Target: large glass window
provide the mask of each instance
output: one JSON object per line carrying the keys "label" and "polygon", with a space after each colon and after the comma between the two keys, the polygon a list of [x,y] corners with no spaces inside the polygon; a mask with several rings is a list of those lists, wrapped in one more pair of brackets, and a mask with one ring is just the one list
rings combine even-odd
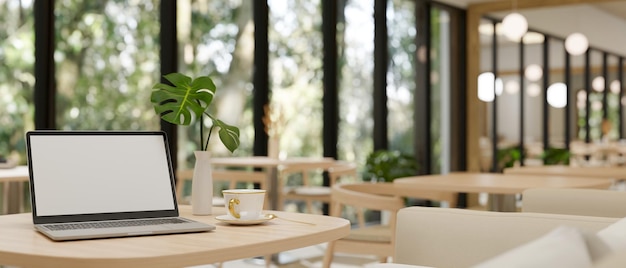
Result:
{"label": "large glass window", "polygon": [[387,75],[388,121],[388,136],[390,149],[399,150],[407,154],[414,155],[413,146],[413,123],[415,84],[415,57],[417,50],[415,43],[415,37],[417,33],[415,26],[415,7],[413,2],[409,1],[391,1],[387,13],[389,41],[389,57],[390,61],[389,68]]}
{"label": "large glass window", "polygon": [[57,96],[57,129],[100,130],[159,130],[159,118],[155,113],[150,102],[152,87],[159,79],[159,0],[114,1],[60,0],[55,2],[55,15],[56,49],[54,53],[56,68]]}
{"label": "large glass window", "polygon": [[[177,30],[179,46],[179,71],[191,77],[210,76],[217,86],[216,97],[209,108],[210,112],[225,122],[240,128],[240,146],[233,154],[238,155],[251,155],[254,132],[252,121],[252,73],[254,45],[254,25],[252,19],[252,1],[223,0],[219,1],[198,1],[185,0],[177,2],[178,15]],[[200,149],[200,125],[197,123],[190,126],[178,126],[179,144],[178,160],[180,168],[191,167],[194,160],[193,151]],[[215,131],[211,136],[209,148],[213,156],[232,155],[222,144]],[[204,122],[203,143],[205,143],[211,123],[211,119],[205,118]]]}
{"label": "large glass window", "polygon": [[451,132],[450,125],[452,107],[451,106],[451,72],[452,68],[451,59],[451,35],[450,15],[448,11],[438,8],[431,8],[431,68],[430,79],[431,101],[431,156],[433,160],[431,163],[431,173],[446,173],[450,171]]}
{"label": "large glass window", "polygon": [[373,1],[352,0],[345,3],[343,20],[338,27],[339,42],[341,48],[339,52],[339,70],[340,74],[339,89],[339,113],[340,119],[339,128],[338,151],[339,158],[358,163],[365,163],[366,156],[372,151],[373,143],[371,138],[373,126],[373,78],[374,60],[373,56],[374,50],[374,36]]}
{"label": "large glass window", "polygon": [[4,40],[0,44],[0,85],[0,157],[7,158],[24,165],[26,161],[26,153],[24,139],[25,131],[33,129],[33,116],[34,112],[33,101],[33,90],[35,82],[34,75],[34,26],[33,1],[5,0],[0,0],[0,40]]}
{"label": "large glass window", "polygon": [[[102,1],[58,0],[54,2],[54,53],[56,92],[54,97],[56,129],[104,129],[159,130],[159,117],[154,112],[149,99],[153,85],[161,80],[159,35],[161,30],[159,0],[106,0]],[[267,108],[270,115],[266,130],[272,140],[279,139],[280,156],[322,156],[323,101],[323,43],[321,1],[271,0],[269,4],[269,62],[271,104]],[[181,0],[176,2],[177,15],[178,71],[193,77],[208,75],[217,83],[218,91],[211,113],[241,129],[241,146],[234,154],[251,155],[254,132],[252,121],[252,84],[254,41],[253,2],[236,0],[201,1]],[[339,2],[338,26],[339,54],[339,126],[338,158],[361,163],[372,150],[373,102],[374,1],[348,1]],[[411,124],[414,111],[415,65],[421,52],[416,47],[415,2],[395,0],[387,3],[387,17],[389,45],[388,100],[390,149],[398,149],[411,153],[415,129]],[[436,139],[431,150],[436,158],[445,153],[445,113],[447,62],[449,55],[449,14],[433,7],[433,32],[432,69],[434,116],[430,132]],[[2,11],[10,15],[1,17],[7,34],[0,56],[8,58],[9,45],[24,55],[12,58],[32,63],[32,34],[19,35],[30,39],[27,45],[13,42],[13,21],[28,22],[32,1],[0,0]],[[193,161],[192,153],[206,137],[200,137],[199,129],[208,129],[211,120],[204,120],[203,126],[179,127],[177,160],[182,168]],[[6,90],[19,90],[13,86],[9,89],[2,87],[3,101],[11,104],[2,107],[2,118],[7,118],[7,110],[15,117],[14,111],[33,111],[13,100],[24,92],[4,94]],[[20,79],[22,86],[35,84],[32,72],[15,73],[19,68],[11,67],[12,73],[7,77]],[[208,147],[216,155],[229,154],[216,137]],[[10,131],[12,136],[23,136],[23,132]],[[12,124],[17,128],[28,129],[25,125]],[[20,28],[32,32],[32,25]],[[4,151],[13,150],[2,144]],[[32,94],[23,94],[25,100]]]}
{"label": "large glass window", "polygon": [[273,0],[268,2],[270,11],[269,18],[269,53],[271,104],[270,108],[276,116],[275,135],[279,138],[280,157],[297,156],[321,156],[323,152],[322,139],[322,120],[323,74],[322,70],[323,52],[323,39],[321,30],[322,18],[320,1]]}

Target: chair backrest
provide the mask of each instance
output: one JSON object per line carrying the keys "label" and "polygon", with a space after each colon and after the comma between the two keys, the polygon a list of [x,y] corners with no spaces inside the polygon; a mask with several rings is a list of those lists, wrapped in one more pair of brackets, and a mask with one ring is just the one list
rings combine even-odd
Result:
{"label": "chair backrest", "polygon": [[[229,189],[242,188],[250,188],[252,184],[259,184],[259,189],[268,189],[268,174],[263,171],[235,170],[222,169],[212,169],[212,178],[214,182],[225,182],[229,183],[225,186]],[[178,202],[181,203],[187,203],[184,199],[184,190],[185,182],[193,180],[193,169],[186,169],[184,170],[180,170],[176,172],[177,183],[176,187]],[[245,187],[238,186],[238,183],[247,183]],[[219,191],[219,189],[213,189]]]}
{"label": "chair backrest", "polygon": [[259,188],[264,189],[268,189],[266,184],[268,180],[268,173],[261,171],[255,171],[233,170],[224,169],[218,170],[217,169],[212,171],[212,176],[215,181],[224,181],[229,182],[229,188],[232,189],[237,188],[237,183],[260,184]]}
{"label": "chair backrest", "polygon": [[348,206],[354,208],[356,212],[359,226],[362,227],[366,224],[363,216],[364,210],[390,211],[391,215],[389,221],[389,226],[393,229],[395,226],[396,212],[405,206],[404,201],[401,197],[395,196],[390,196],[380,192],[378,183],[355,183],[351,184],[337,184],[332,187],[331,196],[331,207],[330,212],[331,216],[342,217],[342,208]]}
{"label": "chair backrest", "polygon": [[[343,161],[333,161],[330,163],[326,162],[314,163],[298,163],[286,165],[280,168],[280,182],[278,186],[279,200],[279,209],[285,209],[289,210],[295,207],[285,208],[285,202],[288,201],[304,202],[306,206],[305,212],[312,213],[319,213],[323,212],[323,207],[318,206],[319,203],[326,204],[330,203],[331,186],[340,181],[345,182],[353,182],[360,181],[358,177],[356,164]],[[324,183],[327,176],[328,178],[328,184]]]}
{"label": "chair backrest", "polygon": [[527,212],[549,213],[606,217],[626,217],[626,192],[618,191],[594,189],[576,189],[554,188],[538,188],[534,189],[529,189],[523,192],[522,198],[522,211]]}
{"label": "chair backrest", "polygon": [[[297,186],[307,186],[314,185],[312,178],[318,177],[321,180],[323,172],[325,171],[327,164],[323,163],[319,164],[303,163],[296,163],[283,166],[279,167],[279,176],[282,186],[290,186],[288,185]],[[301,179],[301,181],[296,182],[290,181],[293,179]]]}
{"label": "chair backrest", "polygon": [[[345,184],[339,183],[332,186],[331,193],[331,208],[330,212],[332,216],[342,217],[342,208],[352,208],[357,215],[358,228],[353,228],[347,237],[337,240],[328,243],[323,262],[323,267],[328,268],[332,262],[333,258],[335,252],[340,252],[356,254],[365,254],[378,256],[381,262],[386,262],[389,257],[393,256],[394,252],[396,217],[397,211],[404,206],[404,202],[403,198],[378,192],[379,185],[385,183],[349,183]],[[365,210],[386,211],[390,211],[387,225],[382,218],[380,225],[369,225],[365,226],[364,214]]]}
{"label": "chair backrest", "polygon": [[329,175],[330,181],[331,186],[335,184],[340,182],[344,183],[349,181],[352,182],[357,182],[361,181],[358,175],[357,169],[357,165],[355,163],[339,161],[334,164],[334,165],[327,169]]}

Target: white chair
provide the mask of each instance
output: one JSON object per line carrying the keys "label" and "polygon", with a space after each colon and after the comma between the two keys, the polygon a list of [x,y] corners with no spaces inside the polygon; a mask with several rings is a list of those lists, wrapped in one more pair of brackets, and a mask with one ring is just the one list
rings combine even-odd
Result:
{"label": "white chair", "polygon": [[[306,212],[311,213],[320,213],[316,208],[315,204],[330,204],[331,187],[339,182],[349,182],[361,181],[358,177],[356,164],[347,162],[337,161],[331,167],[306,164],[296,164],[287,166],[281,169],[279,177],[281,190],[279,190],[280,197],[279,204],[279,209],[284,210],[284,205],[286,201],[302,201],[306,203]],[[329,186],[322,185],[324,172],[328,172],[329,180]]]}
{"label": "white chair", "polygon": [[[331,196],[331,216],[342,216],[343,209],[348,208],[354,209],[356,213],[356,219],[357,225],[353,227],[350,233],[347,237],[334,241],[329,242],[324,256],[323,267],[329,268],[335,253],[338,252],[373,255],[378,256],[381,262],[386,262],[388,258],[394,255],[394,237],[397,211],[404,207],[404,201],[401,197],[379,194],[380,184],[376,183],[356,183],[354,184],[337,184],[332,187]],[[373,211],[389,211],[389,219],[387,224],[382,224],[366,225],[364,218],[364,214],[366,210]]]}
{"label": "white chair", "polygon": [[421,207],[408,207],[401,209],[398,213],[395,240],[396,249],[393,262],[401,264],[443,268],[448,267],[471,267],[536,239],[561,226],[567,226],[574,227],[589,233],[596,233],[621,219],[617,218],[522,212],[498,212],[461,209]]}

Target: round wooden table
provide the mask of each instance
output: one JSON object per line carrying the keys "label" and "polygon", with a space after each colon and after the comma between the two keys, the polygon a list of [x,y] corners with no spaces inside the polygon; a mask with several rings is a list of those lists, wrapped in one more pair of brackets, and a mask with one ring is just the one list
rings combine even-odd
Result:
{"label": "round wooden table", "polygon": [[601,178],[606,179],[606,178],[622,180],[622,179],[626,179],[626,167],[620,166],[609,166],[603,167],[597,166],[589,167],[556,165],[547,165],[543,166],[528,166],[508,168],[504,169],[505,174],[535,175],[565,176],[572,176],[592,178]]}
{"label": "round wooden table", "polygon": [[470,193],[489,193],[489,201],[488,206],[490,210],[497,211],[515,211],[515,194],[521,194],[524,190],[532,188],[587,188],[608,189],[613,183],[612,179],[603,179],[565,176],[541,176],[512,174],[490,173],[476,173],[457,172],[447,174],[429,175],[400,178],[394,180],[393,184],[400,191],[409,191],[412,189],[418,191],[430,190],[435,191],[461,192]]}
{"label": "round wooden table", "polygon": [[0,183],[4,184],[3,199],[3,207],[1,212],[5,212],[9,214],[15,213],[19,213],[23,206],[23,188],[24,182],[29,182],[29,171],[27,166],[16,166],[16,167],[4,169],[0,169]]}
{"label": "round wooden table", "polygon": [[[181,267],[199,265],[272,254],[277,252],[314,245],[338,239],[348,235],[350,230],[350,222],[341,218],[310,214],[269,211],[264,212],[276,214],[277,218],[260,225],[238,226],[222,223],[215,219],[216,216],[225,214],[225,207],[213,207],[214,214],[207,216],[192,216],[190,206],[180,206],[181,216],[198,221],[216,225],[216,230],[210,232],[149,236],[55,242],[34,230],[31,215],[27,213],[0,216],[0,264],[23,267]],[[295,220],[309,222],[315,225],[293,222],[287,220]]]}

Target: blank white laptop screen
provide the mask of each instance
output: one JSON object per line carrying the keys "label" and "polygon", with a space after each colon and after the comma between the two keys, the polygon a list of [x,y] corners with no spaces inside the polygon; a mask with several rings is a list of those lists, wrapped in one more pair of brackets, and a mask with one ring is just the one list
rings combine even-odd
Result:
{"label": "blank white laptop screen", "polygon": [[163,137],[158,135],[35,135],[31,137],[31,168],[35,197],[37,216],[73,215],[80,214],[130,212],[140,211],[173,210],[175,206],[170,178],[169,163]]}

